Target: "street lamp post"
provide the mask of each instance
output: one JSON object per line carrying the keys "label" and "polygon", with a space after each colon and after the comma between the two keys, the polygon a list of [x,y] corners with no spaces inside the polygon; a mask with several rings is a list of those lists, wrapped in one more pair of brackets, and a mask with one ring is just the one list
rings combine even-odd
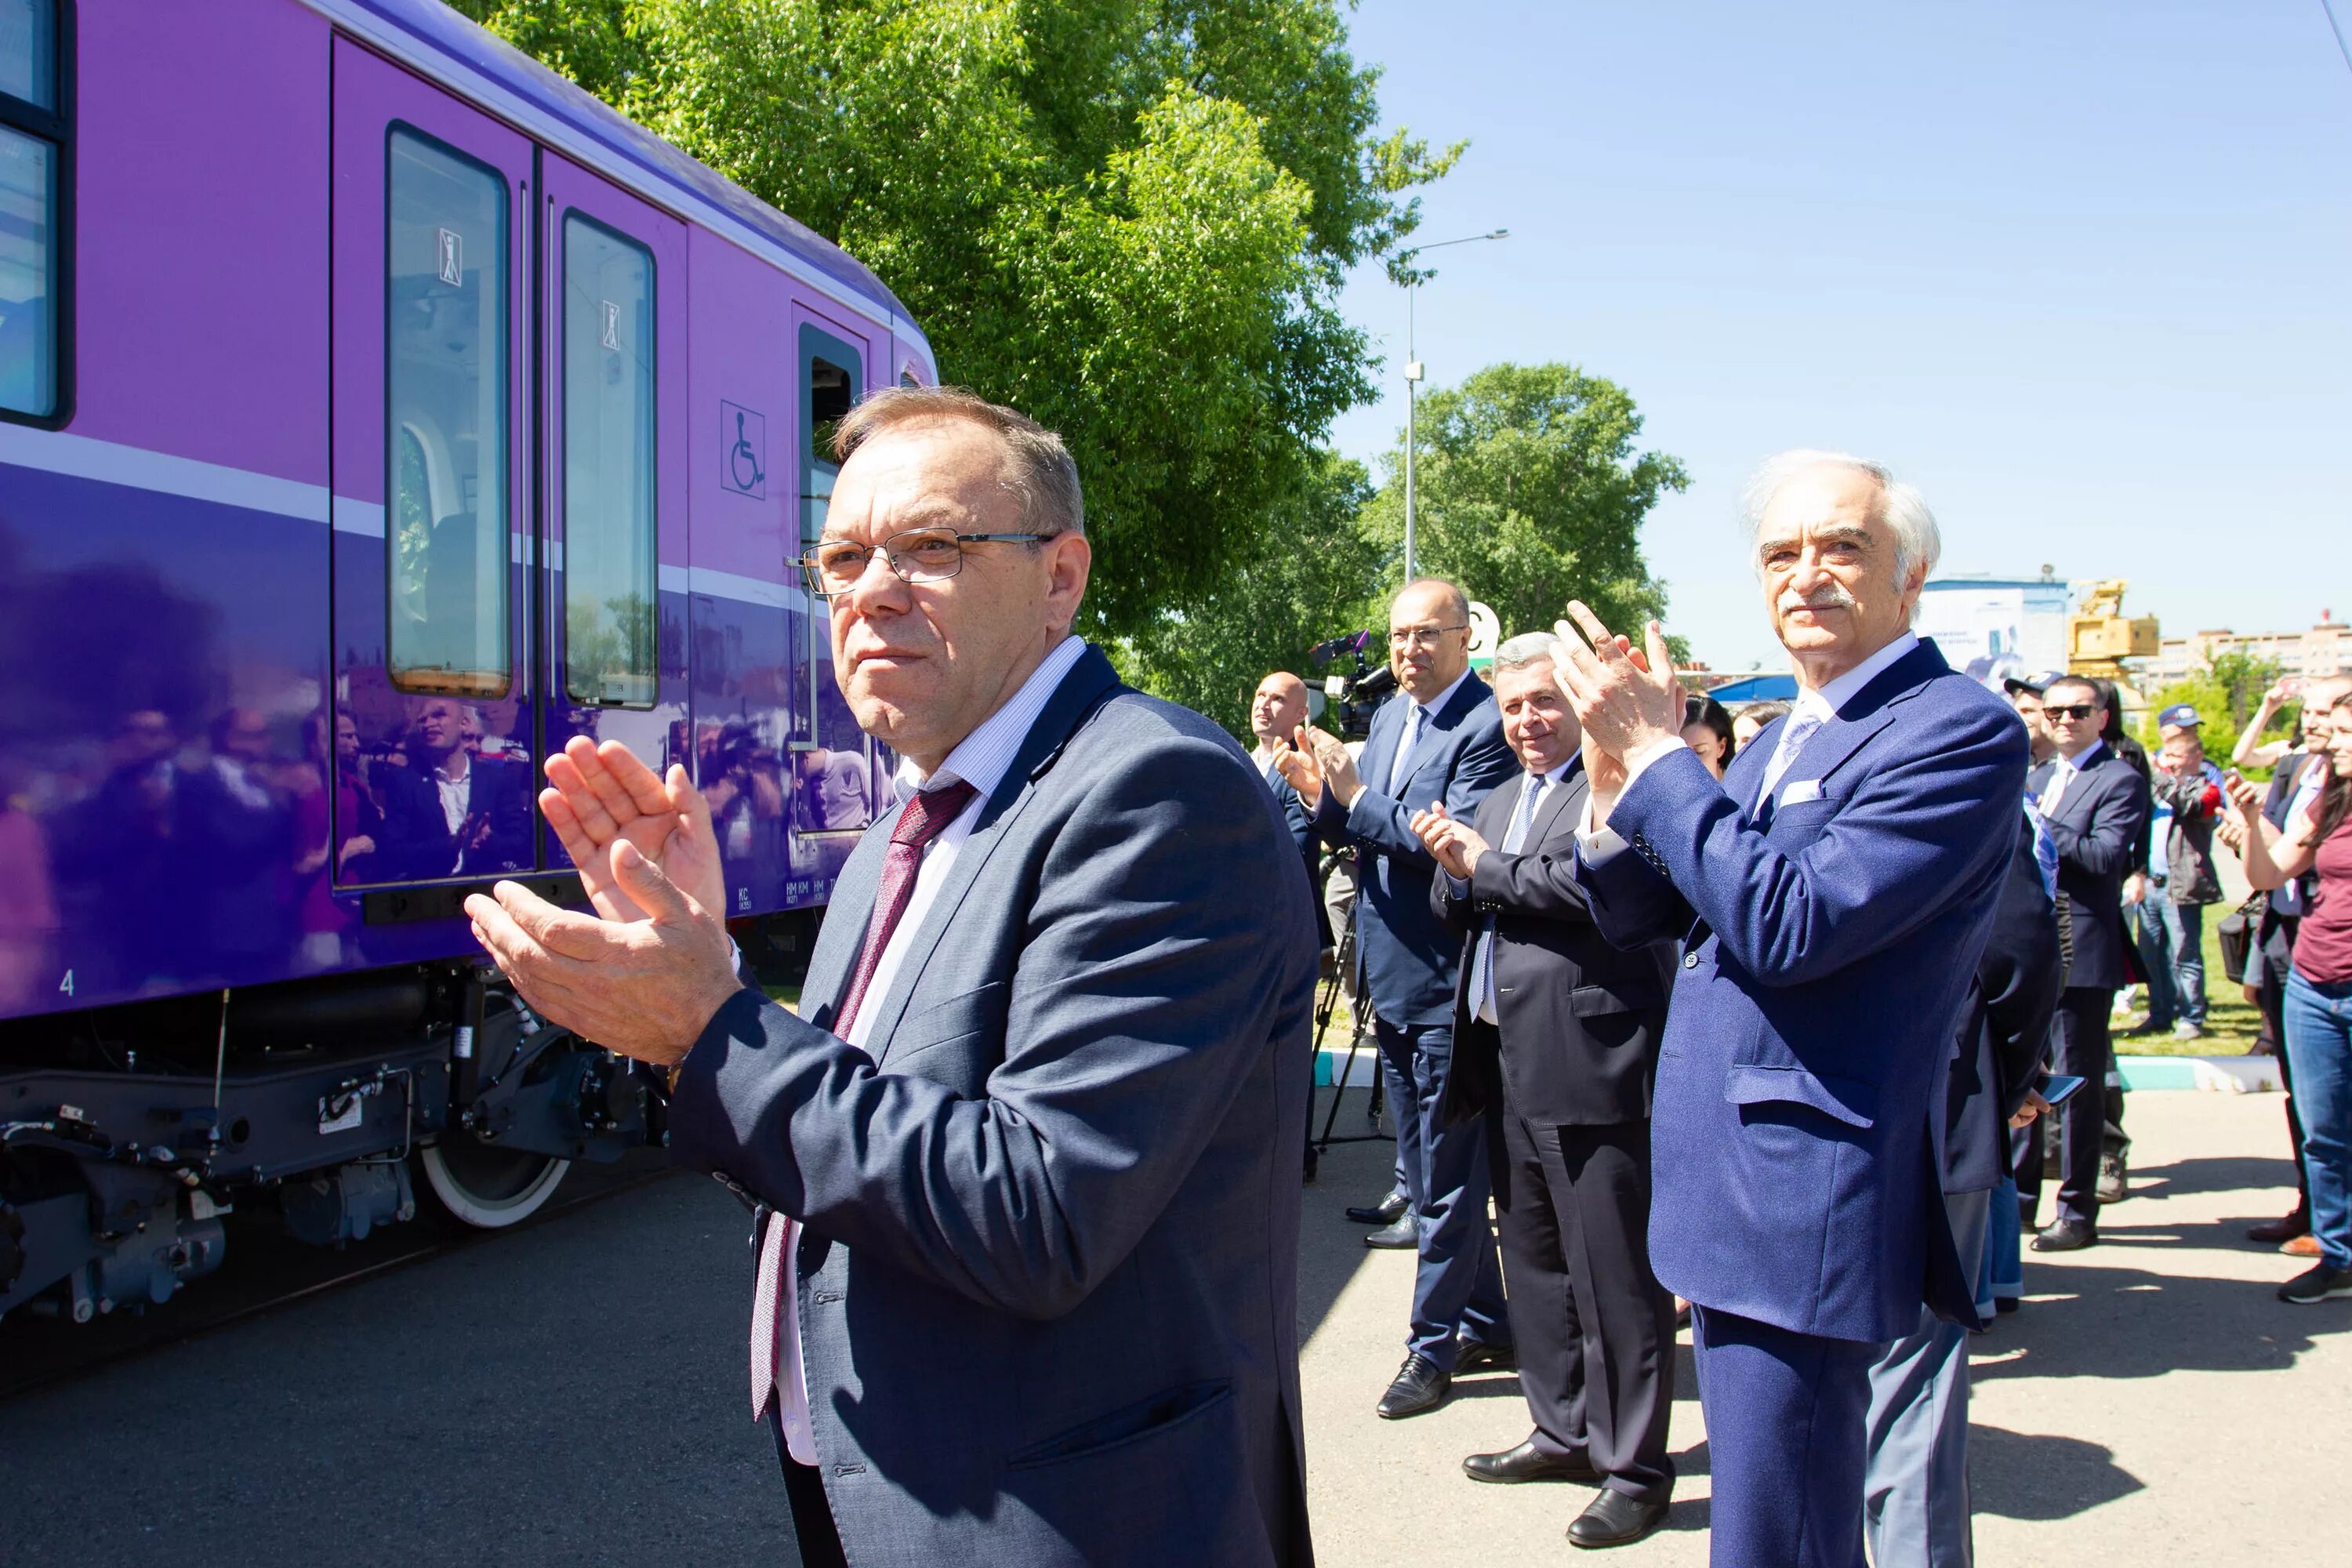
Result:
{"label": "street lamp post", "polygon": [[1462,244],[1508,238],[1508,228],[1499,228],[1482,234],[1415,247],[1399,253],[1397,262],[1405,268],[1408,300],[1408,352],[1405,374],[1408,389],[1408,436],[1405,460],[1404,579],[1409,583],[1416,576],[1415,481],[1415,458],[1417,444],[1417,386],[1423,378],[1424,368],[1415,356],[1415,301],[1420,278],[1412,268],[1412,262],[1424,250]]}

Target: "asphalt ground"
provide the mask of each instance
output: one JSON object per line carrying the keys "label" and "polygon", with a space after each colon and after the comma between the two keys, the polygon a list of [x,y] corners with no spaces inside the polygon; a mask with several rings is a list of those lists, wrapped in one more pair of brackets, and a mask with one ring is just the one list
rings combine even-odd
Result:
{"label": "asphalt ground", "polygon": [[[749,1419],[741,1370],[750,1279],[741,1209],[711,1183],[679,1177],[624,1189],[518,1233],[438,1251],[266,1308],[256,1304],[195,1337],[165,1337],[0,1405],[0,1564],[30,1564],[791,1563],[770,1441]],[[1985,1563],[2245,1563],[2325,1559],[2352,1525],[2352,1302],[2287,1308],[2270,1293],[2298,1264],[2242,1241],[2243,1224],[2282,1211],[2291,1180],[2277,1097],[2172,1092],[2134,1096],[2135,1197],[2109,1211],[2099,1248],[2028,1263],[2027,1309],[1977,1342],[1974,1476]],[[1369,1252],[1339,1211],[1385,1185],[1389,1151],[1365,1142],[1332,1149],[1308,1194],[1300,1279],[1309,1479],[1320,1561],[1328,1568],[1559,1561],[1565,1526],[1591,1494],[1576,1486],[1485,1487],[1459,1474],[1461,1457],[1523,1436],[1526,1413],[1509,1375],[1465,1378],[1448,1405],[1409,1422],[1381,1422],[1371,1409],[1402,1354],[1410,1256]],[[1630,1564],[1704,1562],[1708,1486],[1703,1426],[1685,1363],[1672,1440],[1683,1473],[1670,1529],[1615,1557]],[[29,1353],[13,1322],[0,1326],[0,1358]],[[1352,1103],[1339,1130],[1362,1128]]]}

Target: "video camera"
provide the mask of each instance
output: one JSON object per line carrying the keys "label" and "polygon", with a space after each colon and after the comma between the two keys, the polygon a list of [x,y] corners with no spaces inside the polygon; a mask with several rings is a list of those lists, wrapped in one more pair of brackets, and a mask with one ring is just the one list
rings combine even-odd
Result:
{"label": "video camera", "polygon": [[1396,688],[1396,676],[1385,661],[1374,665],[1367,654],[1380,643],[1374,632],[1360,631],[1320,642],[1308,650],[1310,668],[1323,676],[1323,689],[1328,702],[1327,710],[1342,740],[1361,740],[1368,737],[1372,716],[1382,700]]}

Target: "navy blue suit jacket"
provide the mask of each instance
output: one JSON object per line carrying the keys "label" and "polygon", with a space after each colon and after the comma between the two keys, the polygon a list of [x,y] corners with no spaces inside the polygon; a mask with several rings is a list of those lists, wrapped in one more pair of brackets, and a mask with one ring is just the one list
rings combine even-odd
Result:
{"label": "navy blue suit jacket", "polygon": [[1294,786],[1276,771],[1262,773],[1282,811],[1284,823],[1299,859],[1314,909],[1318,947],[1331,945],[1328,918],[1320,900],[1320,879],[1318,875],[1321,847],[1314,828],[1312,816]]}
{"label": "navy blue suit jacket", "polygon": [[1308,1563],[1297,1368],[1297,1267],[1316,947],[1301,879],[1264,871],[1295,852],[1273,802],[1227,734],[1198,715],[1122,687],[1100,651],[1088,649],[1056,689],[958,852],[891,984],[865,1002],[871,1026],[862,1050],[829,1033],[875,903],[891,820],[871,826],[843,868],[810,963],[800,1018],[748,988],[721,1008],[687,1057],[669,1110],[677,1159],[807,1224],[795,1280],[818,1469],[848,1559],[865,1568],[940,1568],[946,1564],[1297,1565]]}
{"label": "navy blue suit jacket", "polygon": [[[2069,783],[2054,814],[2043,818],[2059,856],[2059,886],[2070,900],[2073,949],[2067,986],[2119,989],[2134,982],[2137,970],[2122,910],[2121,885],[2137,865],[2148,830],[2152,797],[2148,782],[2112,748],[2103,747],[2083,772]],[[2055,766],[2047,762],[2032,771],[2026,790],[2038,802]]]}
{"label": "navy blue suit jacket", "polygon": [[1959,1030],[1948,1100],[1943,1184],[1946,1193],[1988,1192],[2009,1172],[2010,1148],[2007,1124],[2041,1073],[2064,980],[2055,907],[2035,858],[2032,826],[2021,812],[2018,822],[2019,847],[2012,857]]}
{"label": "navy blue suit jacket", "polygon": [[2029,738],[2005,702],[1950,668],[1928,641],[1873,679],[1799,749],[1766,810],[1755,804],[1784,719],[1743,748],[1721,784],[1685,750],[1659,758],[1621,796],[1608,821],[1632,849],[1578,869],[1603,932],[1622,945],[1678,934],[1687,948],[1672,995],[1654,1095],[1651,1255],[1661,1282],[1698,1303],[1800,1332],[1858,1341],[1885,1341],[1916,1328],[1923,1299],[1942,1316],[1977,1321],[1939,1195],[1946,1094],[1960,1014],[2015,847]]}
{"label": "navy blue suit jacket", "polygon": [[1500,714],[1488,686],[1472,674],[1425,722],[1396,796],[1385,793],[1408,719],[1409,699],[1401,691],[1376,711],[1357,769],[1366,786],[1351,807],[1341,807],[1331,791],[1324,791],[1315,815],[1316,829],[1333,846],[1359,849],[1358,984],[1380,1018],[1400,1027],[1447,1024],[1452,1018],[1460,943],[1431,907],[1431,887],[1437,865],[1409,825],[1412,813],[1441,800],[1454,817],[1471,822],[1488,794],[1521,770],[1502,735]]}

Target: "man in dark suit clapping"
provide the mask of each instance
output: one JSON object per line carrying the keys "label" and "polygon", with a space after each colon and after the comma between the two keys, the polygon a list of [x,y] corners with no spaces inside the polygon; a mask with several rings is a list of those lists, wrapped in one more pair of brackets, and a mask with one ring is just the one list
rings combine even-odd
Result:
{"label": "man in dark suit clapping", "polygon": [[1509,639],[1496,653],[1493,679],[1506,736],[1525,773],[1489,795],[1470,825],[1440,809],[1416,814],[1413,825],[1440,863],[1432,905],[1464,942],[1455,1006],[1455,1060],[1444,1109],[1448,1123],[1483,1115],[1493,1163],[1510,1316],[1533,1432],[1514,1448],[1466,1458],[1470,1477],[1496,1483],[1562,1479],[1601,1483],[1602,1490],[1568,1531],[1578,1546],[1610,1546],[1636,1541],[1664,1519],[1675,1472],[1666,1450],[1675,1342],[1675,1307],[1648,1263],[1650,1104],[1672,958],[1665,943],[1621,952],[1601,935],[1573,873],[1576,830],[1587,795],[1579,726],[1556,679],[1559,640],[1538,632]]}
{"label": "man in dark suit clapping", "polygon": [[1280,764],[1328,842],[1359,853],[1358,993],[1370,998],[1417,1234],[1419,1267],[1411,1311],[1407,1357],[1377,1409],[1389,1419],[1420,1414],[1444,1402],[1454,1373],[1475,1365],[1511,1366],[1499,1269],[1487,1210],[1490,1184],[1482,1132],[1476,1122],[1448,1130],[1439,1110],[1452,1065],[1458,943],[1429,907],[1435,861],[1411,826],[1412,812],[1437,804],[1465,821],[1496,786],[1517,771],[1492,695],[1468,669],[1469,603],[1455,584],[1427,578],[1407,585],[1391,604],[1389,645],[1400,691],[1375,713],[1359,766],[1334,734],[1302,728]]}
{"label": "man in dark suit clapping", "polygon": [[1076,471],[1059,439],[1017,414],[950,389],[891,388],[858,405],[835,439],[842,467],[804,574],[827,605],[837,679],[862,728],[898,752],[904,804],[866,832],[839,874],[795,1016],[740,979],[719,917],[725,885],[707,805],[678,767],[663,782],[614,742],[571,741],[540,800],[605,919],[560,911],[510,881],[467,906],[491,953],[545,1016],[674,1073],[668,1122],[673,1154],[755,1205],[751,1410],[774,1425],[799,1557],[810,1568],[969,1565],[1288,1568],[1311,1563],[1303,1481],[1296,1294],[1299,1165],[1315,961],[1307,896],[1296,877],[1265,874],[1292,853],[1274,804],[1229,736],[1200,716],[1122,686],[1106,657],[1070,634],[1091,570]]}
{"label": "man in dark suit clapping", "polygon": [[[2032,1244],[2036,1251],[2073,1250],[2094,1244],[2100,1203],[2097,1187],[2105,1115],[2102,1091],[2111,1063],[2110,1019],[2115,995],[2133,977],[2127,954],[2133,944],[2124,921],[2122,889],[2140,853],[2150,814],[2150,786],[2137,770],[2101,741],[2102,699],[2096,686],[2069,676],[2045,689],[2042,712],[2057,755],[2032,771],[2026,789],[2058,852],[2060,890],[2068,896],[2074,952],[2057,1022],[2055,1070],[2085,1079],[2086,1089],[2059,1109],[2063,1173],[2054,1221]],[[2039,1202],[2040,1163],[2029,1157],[2017,1172],[2021,1200]]]}

